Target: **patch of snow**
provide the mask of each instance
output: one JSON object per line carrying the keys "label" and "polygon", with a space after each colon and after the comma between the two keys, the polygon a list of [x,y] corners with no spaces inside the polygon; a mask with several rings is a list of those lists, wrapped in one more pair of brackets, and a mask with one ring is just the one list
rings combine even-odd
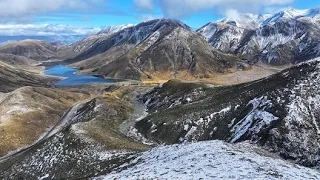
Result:
{"label": "patch of snow", "polygon": [[95,112],[99,112],[100,108],[102,108],[102,105],[100,104],[96,106],[95,105],[94,110]]}
{"label": "patch of snow", "polygon": [[154,144],[154,143],[147,139],[134,127],[136,123],[136,122],[140,121],[146,117],[147,117],[148,113],[146,108],[144,104],[143,104],[138,101],[134,101],[134,103],[133,107],[135,108],[134,111],[133,115],[127,120],[120,125],[120,131],[125,135],[135,140],[144,144],[150,145]]}
{"label": "patch of snow", "polygon": [[187,123],[185,126],[184,124],[184,129],[185,131],[189,130],[189,125]]}
{"label": "patch of snow", "polygon": [[266,108],[268,108],[272,107],[272,104],[270,100],[268,100],[266,96],[263,96],[259,98],[256,98],[250,101],[247,106],[252,104],[252,110],[241,120],[230,130],[233,134],[229,141],[233,143],[238,141],[241,137],[247,133],[252,133],[250,134],[254,135],[258,133],[264,128],[269,126],[272,122],[277,120],[280,119],[269,112],[266,111]]}
{"label": "patch of snow", "polygon": [[161,32],[157,31],[155,32],[148,37],[144,43],[142,43],[143,45],[143,50],[145,51],[150,48],[153,44],[157,42],[160,37],[160,33]]}
{"label": "patch of snow", "polygon": [[153,133],[157,132],[157,126],[154,124],[152,124],[151,131],[151,133]]}
{"label": "patch of snow", "polygon": [[103,161],[106,160],[111,160],[116,157],[119,157],[124,156],[128,154],[131,154],[131,152],[123,151],[107,151],[103,152],[97,152],[96,154],[100,155],[99,156],[99,160]]}
{"label": "patch of snow", "polygon": [[47,174],[39,178],[38,179],[38,180],[42,180],[48,178],[49,176],[49,174]]}
{"label": "patch of snow", "polygon": [[211,88],[219,87],[219,85],[210,84],[206,84],[205,83],[206,87]]}
{"label": "patch of snow", "polygon": [[185,139],[187,139],[192,136],[195,131],[196,133],[197,127],[196,126],[192,126],[185,136]]}
{"label": "patch of snow", "polygon": [[150,103],[152,99],[150,98],[144,103],[146,107],[148,104],[149,106],[149,102]]}
{"label": "patch of snow", "polygon": [[[218,115],[223,116],[231,110],[232,108],[233,107],[229,106],[217,112],[211,114],[205,117],[202,117],[197,120],[188,120],[185,122],[184,123],[184,130],[187,131],[186,135],[184,136],[183,141],[187,140],[192,141],[196,141],[201,134],[205,131],[205,129],[209,128],[209,126],[212,120],[214,120],[215,116]],[[216,131],[218,129],[213,128],[213,132],[212,133]]]}
{"label": "patch of snow", "polygon": [[282,11],[278,13],[277,13],[271,17],[267,19],[263,22],[262,21],[261,25],[264,26],[277,21],[284,16],[285,13]]}
{"label": "patch of snow", "polygon": [[180,102],[184,99],[180,98],[178,99],[177,99],[168,107],[169,109],[182,104],[182,102]]}
{"label": "patch of snow", "polygon": [[215,112],[210,115],[210,118],[212,118],[216,115],[225,114],[230,111],[232,107],[230,106],[227,107],[223,109],[218,112]]}
{"label": "patch of snow", "polygon": [[192,99],[188,97],[187,99],[186,97],[186,100],[189,104],[192,100]]}
{"label": "patch of snow", "polygon": [[230,128],[234,125],[236,118],[232,119],[233,120],[229,123],[231,124],[228,124],[228,128]]}

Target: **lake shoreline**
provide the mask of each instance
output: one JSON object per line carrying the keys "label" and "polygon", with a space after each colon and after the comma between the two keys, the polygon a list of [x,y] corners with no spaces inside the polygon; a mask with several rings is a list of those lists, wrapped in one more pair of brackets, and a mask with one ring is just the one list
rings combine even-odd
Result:
{"label": "lake shoreline", "polygon": [[53,76],[61,78],[62,79],[54,84],[56,86],[73,86],[80,85],[99,84],[112,84],[119,81],[117,81],[113,79],[105,79],[101,76],[91,75],[83,75],[77,74],[78,69],[65,66],[60,64],[61,65],[57,65],[50,67],[45,67],[45,70],[43,71],[44,75]]}

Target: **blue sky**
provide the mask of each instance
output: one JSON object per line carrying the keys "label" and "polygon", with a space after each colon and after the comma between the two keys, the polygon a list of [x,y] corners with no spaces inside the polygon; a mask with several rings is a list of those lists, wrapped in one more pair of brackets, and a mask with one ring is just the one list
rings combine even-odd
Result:
{"label": "blue sky", "polygon": [[[140,6],[132,0],[101,0],[99,3],[99,7],[93,7],[94,9],[88,11],[67,13],[62,11],[51,13],[47,15],[41,14],[36,15],[35,19],[35,23],[64,24],[79,26],[92,26],[96,27],[103,26],[127,24],[135,24],[148,19],[166,17],[175,18],[179,19],[194,28],[198,28],[211,21],[218,20],[226,15],[224,11],[228,8],[223,5],[217,4],[207,8],[197,8],[200,10],[191,10],[191,12],[183,15],[178,15],[176,16],[165,12],[167,8],[175,8],[173,7],[161,6],[161,0],[154,0],[153,9],[148,9]],[[320,0],[284,0],[282,4],[280,0],[275,0],[281,3],[262,4],[252,10],[250,7],[250,0],[236,0],[248,7],[248,9],[239,7],[239,11],[245,13],[269,13],[270,9],[276,11],[283,8],[290,7],[300,9],[320,7]],[[230,9],[237,9],[237,7],[230,4]],[[176,0],[182,3],[184,0]],[[187,7],[185,11],[190,11]],[[273,0],[267,0],[272,2]],[[258,1],[260,0],[253,0]]]}
{"label": "blue sky", "polygon": [[103,0],[101,7],[97,8],[95,13],[94,11],[81,13],[81,12],[68,13],[64,12],[59,12],[53,13],[49,15],[45,14],[38,14],[35,18],[34,23],[41,24],[45,23],[52,24],[63,24],[77,26],[90,26],[97,27],[114,25],[131,24],[136,24],[142,21],[150,20],[150,19],[167,17],[172,18],[177,18],[188,24],[190,26],[196,28],[222,17],[221,14],[218,14],[214,11],[206,10],[195,13],[187,16],[179,17],[173,17],[165,15],[160,7],[154,6],[154,9],[150,10],[145,10],[147,9],[137,7],[132,0]]}
{"label": "blue sky", "polygon": [[[5,28],[12,27],[11,24],[20,24],[19,28],[23,24],[38,26],[43,26],[43,24],[55,24],[64,25],[69,28],[71,26],[75,28],[79,27],[101,27],[113,25],[132,24],[136,24],[140,22],[156,18],[166,17],[179,19],[188,25],[193,28],[198,28],[211,21],[215,21],[229,14],[230,10],[242,13],[273,13],[285,8],[290,7],[298,9],[313,8],[320,7],[320,0],[53,0],[0,0],[0,28],[5,25]],[[87,31],[82,32],[87,34]]]}

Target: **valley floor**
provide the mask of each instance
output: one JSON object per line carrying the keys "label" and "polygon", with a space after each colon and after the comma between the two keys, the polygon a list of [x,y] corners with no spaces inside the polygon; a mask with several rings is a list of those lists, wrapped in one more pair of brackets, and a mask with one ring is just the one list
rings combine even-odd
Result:
{"label": "valley floor", "polygon": [[269,76],[279,72],[289,67],[290,66],[273,67],[265,65],[256,65],[251,67],[251,69],[244,71],[237,71],[229,74],[221,75],[218,76],[209,81],[209,82],[220,85],[233,85],[250,82],[253,81],[268,77]]}
{"label": "valley floor", "polygon": [[247,69],[242,71],[238,70],[234,70],[231,72],[224,74],[215,74],[211,76],[213,77],[207,78],[201,78],[192,76],[190,73],[186,72],[179,72],[178,74],[174,75],[166,73],[153,73],[152,75],[153,79],[144,78],[142,79],[142,83],[147,84],[154,84],[152,85],[164,83],[171,79],[178,79],[187,82],[195,82],[208,83],[218,85],[233,85],[245,83],[250,82],[261,79],[280,72],[285,69],[291,67],[289,66],[271,66],[267,65],[260,63],[262,64],[258,64],[254,65]]}

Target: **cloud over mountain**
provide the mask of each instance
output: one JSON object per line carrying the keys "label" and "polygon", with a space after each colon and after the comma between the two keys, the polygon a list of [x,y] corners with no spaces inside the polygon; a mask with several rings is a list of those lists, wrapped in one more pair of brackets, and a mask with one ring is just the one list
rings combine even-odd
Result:
{"label": "cloud over mountain", "polygon": [[183,0],[185,1],[177,0],[158,0],[160,1],[152,0],[134,0],[135,4],[139,7],[147,7],[147,5],[151,5],[155,3],[159,3],[160,7],[162,10],[165,16],[177,18],[187,16],[200,11],[214,9],[221,14],[226,15],[226,12],[231,9],[241,12],[258,12],[261,8],[265,8],[273,6],[285,6],[295,1],[293,0],[241,0],[243,1],[235,0]]}
{"label": "cloud over mountain", "polygon": [[152,10],[154,5],[154,2],[151,0],[133,0],[134,3],[137,7],[148,10]]}
{"label": "cloud over mountain", "polygon": [[44,24],[40,25],[28,24],[0,24],[0,35],[5,36],[17,36],[15,35],[24,36],[51,36],[58,35],[62,36],[73,35],[85,35],[98,32],[102,29],[100,28],[82,27],[78,27],[67,25],[56,25]]}
{"label": "cloud over mountain", "polygon": [[105,1],[101,0],[53,0],[55,1],[47,0],[0,0],[0,21],[26,21],[26,19],[32,19],[33,16],[41,14],[45,14],[67,12],[82,12],[86,11],[95,10],[99,7],[103,6]]}

